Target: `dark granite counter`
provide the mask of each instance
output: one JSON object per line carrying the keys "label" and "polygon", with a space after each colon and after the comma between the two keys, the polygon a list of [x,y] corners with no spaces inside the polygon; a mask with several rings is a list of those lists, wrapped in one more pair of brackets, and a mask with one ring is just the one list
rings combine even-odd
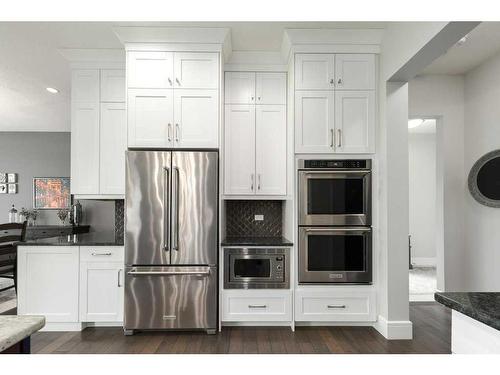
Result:
{"label": "dark granite counter", "polygon": [[283,237],[226,237],[221,244],[223,246],[292,246],[293,244],[292,242]]}
{"label": "dark granite counter", "polygon": [[500,331],[500,292],[439,292],[435,294],[435,300],[440,303],[450,308],[470,317]]}
{"label": "dark granite counter", "polygon": [[117,240],[114,232],[90,232],[80,234],[60,236],[58,237],[45,238],[30,240],[19,243],[19,246],[123,246],[123,241]]}

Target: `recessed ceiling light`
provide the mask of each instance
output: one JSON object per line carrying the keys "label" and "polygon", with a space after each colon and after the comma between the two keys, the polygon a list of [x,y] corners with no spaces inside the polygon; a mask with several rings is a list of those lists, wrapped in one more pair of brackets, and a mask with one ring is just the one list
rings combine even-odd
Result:
{"label": "recessed ceiling light", "polygon": [[54,94],[58,93],[59,91],[56,89],[51,87],[47,87],[46,90],[51,93]]}
{"label": "recessed ceiling light", "polygon": [[417,127],[423,124],[424,120],[422,119],[410,119],[408,122],[408,129],[412,129]]}
{"label": "recessed ceiling light", "polygon": [[469,35],[468,34],[466,35],[460,39],[457,43],[458,46],[462,46],[468,39]]}

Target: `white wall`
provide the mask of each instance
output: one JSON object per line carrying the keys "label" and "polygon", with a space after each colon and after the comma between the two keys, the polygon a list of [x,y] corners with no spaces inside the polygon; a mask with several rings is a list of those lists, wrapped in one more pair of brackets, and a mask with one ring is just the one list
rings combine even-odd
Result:
{"label": "white wall", "polygon": [[[500,148],[500,53],[465,75],[465,176],[467,176],[475,161],[487,152]],[[467,191],[465,198],[465,242],[464,261],[466,265],[466,271],[461,275],[466,281],[465,290],[472,291],[500,291],[500,209],[491,208],[479,205]]]}
{"label": "white wall", "polygon": [[437,129],[437,175],[442,177],[442,185],[438,184],[436,200],[436,206],[438,210],[436,226],[444,229],[438,231],[436,240],[438,277],[437,282],[437,290],[456,291],[462,290],[465,286],[463,274],[465,270],[464,251],[464,199],[465,189],[464,166],[464,81],[462,76],[429,75],[417,77],[409,82],[409,117],[429,117],[438,118]]}
{"label": "white wall", "polygon": [[436,183],[436,137],[435,133],[415,133],[410,130],[408,139],[409,163],[409,232],[411,236],[412,252],[411,251],[412,261],[418,264],[419,258],[426,258],[435,262],[436,254]]}

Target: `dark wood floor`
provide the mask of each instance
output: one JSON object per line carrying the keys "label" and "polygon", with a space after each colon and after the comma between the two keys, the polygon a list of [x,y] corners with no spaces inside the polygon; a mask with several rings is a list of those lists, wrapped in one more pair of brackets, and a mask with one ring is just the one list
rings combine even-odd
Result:
{"label": "dark wood floor", "polygon": [[139,333],[133,336],[125,337],[121,328],[88,328],[81,332],[41,332],[32,336],[32,353],[69,353],[73,354],[84,353],[221,353],[374,353],[450,353],[451,325],[450,310],[436,303],[411,303],[410,308],[410,317],[414,325],[414,340],[387,340],[371,327],[297,327],[296,332],[292,332],[289,328],[272,328],[230,327],[224,328],[222,332],[216,335],[207,335],[203,333],[158,332]]}

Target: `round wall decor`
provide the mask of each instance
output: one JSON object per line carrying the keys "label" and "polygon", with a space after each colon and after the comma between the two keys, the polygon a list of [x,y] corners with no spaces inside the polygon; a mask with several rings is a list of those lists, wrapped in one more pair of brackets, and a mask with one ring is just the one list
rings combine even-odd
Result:
{"label": "round wall decor", "polygon": [[486,206],[500,208],[500,150],[494,150],[481,157],[473,166],[468,177],[468,187],[471,194],[476,201]]}

